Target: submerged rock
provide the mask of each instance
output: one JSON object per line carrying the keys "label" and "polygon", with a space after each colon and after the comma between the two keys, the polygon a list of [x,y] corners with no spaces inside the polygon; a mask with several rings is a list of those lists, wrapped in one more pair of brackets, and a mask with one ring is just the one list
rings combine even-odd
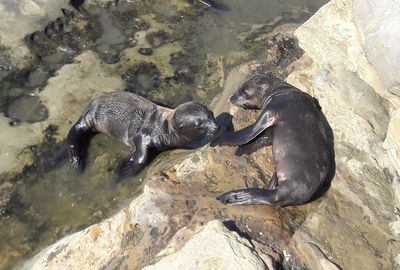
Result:
{"label": "submerged rock", "polygon": [[[33,153],[26,147],[41,143],[43,139],[43,132],[50,125],[54,125],[59,127],[59,136],[56,140],[62,140],[67,132],[70,126],[77,118],[87,103],[94,95],[105,91],[120,90],[124,85],[123,81],[116,75],[110,75],[104,65],[100,65],[101,61],[98,57],[91,52],[87,52],[77,57],[76,62],[65,66],[58,71],[58,75],[50,79],[47,86],[35,97],[28,97],[24,96],[17,99],[8,109],[8,113],[12,116],[21,121],[34,122],[33,124],[23,123],[15,127],[9,125],[10,119],[0,114],[0,124],[2,131],[0,134],[0,138],[3,142],[0,147],[0,174],[5,173],[14,174],[19,172],[26,166],[31,164],[30,157]],[[43,105],[47,108],[48,116],[40,113],[36,114],[36,110],[43,111]],[[36,106],[29,105],[29,107],[25,106],[27,102],[34,102]],[[39,120],[45,121],[35,122]]]}
{"label": "submerged rock", "polygon": [[62,15],[61,9],[66,7],[69,4],[67,0],[44,1],[40,0],[22,0],[17,2],[9,1],[1,1],[0,6],[0,10],[2,18],[2,23],[0,26],[1,37],[0,44],[5,47],[9,48],[12,65],[21,68],[27,66],[33,59],[29,50],[24,43],[24,37],[29,34],[44,27],[49,21],[53,20]]}
{"label": "submerged rock", "polygon": [[39,122],[45,120],[48,116],[48,112],[45,106],[41,102],[39,97],[35,96],[22,96],[17,99],[7,107],[7,117],[11,118],[15,120],[25,122],[32,123]]}

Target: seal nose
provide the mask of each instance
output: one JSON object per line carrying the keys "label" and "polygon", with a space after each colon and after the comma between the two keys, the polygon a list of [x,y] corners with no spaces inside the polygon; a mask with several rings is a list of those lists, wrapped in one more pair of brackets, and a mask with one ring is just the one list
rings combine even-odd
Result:
{"label": "seal nose", "polygon": [[235,104],[238,100],[238,96],[235,94],[236,95],[232,95],[230,99],[230,102]]}
{"label": "seal nose", "polygon": [[210,126],[210,131],[211,133],[215,133],[220,129],[220,125],[218,123],[214,123],[214,121]]}

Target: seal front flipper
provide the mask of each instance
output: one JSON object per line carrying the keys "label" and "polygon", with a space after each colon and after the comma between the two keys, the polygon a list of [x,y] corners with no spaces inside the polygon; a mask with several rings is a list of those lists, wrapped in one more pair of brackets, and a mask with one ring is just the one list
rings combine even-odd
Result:
{"label": "seal front flipper", "polygon": [[143,142],[143,138],[140,136],[133,141],[134,146],[133,150],[130,155],[121,161],[118,165],[116,169],[115,174],[119,177],[133,176],[140,172],[144,167],[147,160],[148,153],[147,152],[147,145]]}
{"label": "seal front flipper", "polygon": [[243,145],[250,142],[265,130],[270,127],[274,125],[276,121],[276,116],[275,118],[276,111],[272,109],[265,109],[254,124],[232,133],[227,133],[214,141],[214,145],[228,145],[232,146],[239,145]]}
{"label": "seal front flipper", "polygon": [[129,176],[134,176],[136,175],[144,168],[145,164],[143,163],[138,163],[133,156],[135,155],[133,154],[134,155],[129,155],[129,156],[120,161],[115,171],[115,175],[120,179]]}
{"label": "seal front flipper", "polygon": [[262,134],[257,137],[252,141],[246,144],[242,145],[240,145],[237,149],[235,153],[235,155],[240,156],[244,154],[248,155],[253,153],[257,151],[258,149],[272,145],[273,128],[271,127],[265,130]]}

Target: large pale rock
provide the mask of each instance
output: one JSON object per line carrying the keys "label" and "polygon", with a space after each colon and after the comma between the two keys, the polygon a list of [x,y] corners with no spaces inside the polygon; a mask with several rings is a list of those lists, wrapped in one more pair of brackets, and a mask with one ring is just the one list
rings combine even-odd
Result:
{"label": "large pale rock", "polygon": [[[388,25],[390,21],[394,23],[400,16],[397,11],[396,20],[391,18],[396,12],[398,4],[393,1],[375,2],[380,7],[376,10],[374,1],[333,0],[318,11],[315,15],[296,31],[300,46],[304,49],[306,55],[292,66],[294,71],[289,77],[287,81],[318,98],[324,113],[333,130],[335,140],[336,174],[325,200],[313,214],[309,215],[302,227],[297,230],[291,240],[291,245],[296,255],[309,269],[392,269],[400,266],[396,260],[400,252],[400,244],[392,239],[398,239],[398,219],[397,215],[399,204],[399,163],[398,116],[399,98],[392,94],[394,82],[387,79],[398,71],[389,65],[398,56],[398,47],[390,44],[396,39],[397,32],[387,44],[387,39],[372,39],[374,31],[385,33],[396,30]],[[387,15],[389,19],[379,20]]]}
{"label": "large pale rock", "polygon": [[255,251],[253,247],[248,240],[241,237],[235,232],[231,232],[223,225],[221,221],[215,220],[209,222],[199,233],[195,235],[178,251],[162,259],[154,265],[144,267],[143,270],[153,270],[184,269],[188,270],[225,269],[249,270],[256,269],[266,269],[265,264]]}
{"label": "large pale rock", "polygon": [[142,239],[150,236],[143,232],[146,228],[159,227],[159,228],[168,223],[169,219],[154,203],[155,200],[160,200],[164,203],[170,202],[174,199],[168,195],[154,189],[149,188],[145,188],[143,193],[137,198],[125,209],[114,216],[98,224],[96,224],[84,230],[79,233],[73,234],[62,239],[55,244],[45,249],[21,266],[20,269],[32,270],[37,269],[103,269],[108,266],[113,264],[112,260],[121,259],[124,251],[134,239]]}
{"label": "large pale rock", "polygon": [[384,84],[390,92],[400,96],[400,72],[397,65],[400,61],[400,48],[398,45],[400,38],[400,2],[391,0],[355,0],[353,4],[354,10],[354,20],[358,27],[359,31],[365,42],[365,49],[367,57],[378,73]]}

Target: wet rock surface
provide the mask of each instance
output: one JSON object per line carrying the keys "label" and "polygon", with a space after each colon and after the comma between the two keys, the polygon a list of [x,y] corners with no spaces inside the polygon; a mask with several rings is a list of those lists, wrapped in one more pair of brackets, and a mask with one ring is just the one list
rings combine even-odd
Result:
{"label": "wet rock surface", "polygon": [[[120,158],[127,154],[128,149],[119,143],[105,136],[98,136],[91,142],[86,171],[80,175],[64,164],[53,162],[69,128],[92,97],[105,91],[127,90],[138,93],[150,99],[173,107],[185,101],[196,100],[208,104],[224,87],[225,72],[243,61],[256,58],[267,50],[272,64],[278,62],[275,55],[284,56],[284,52],[291,47],[291,42],[277,47],[269,32],[277,26],[290,22],[301,22],[310,16],[321,1],[303,1],[295,6],[275,5],[262,12],[262,16],[244,17],[239,13],[217,13],[196,1],[84,1],[83,5],[76,8],[80,1],[73,1],[72,6],[66,1],[54,1],[46,6],[44,1],[22,1],[21,3],[36,3],[40,11],[34,14],[35,9],[19,10],[22,5],[14,4],[0,9],[6,21],[13,21],[14,27],[20,27],[9,44],[3,37],[14,30],[4,28],[0,41],[0,125],[2,129],[0,138],[4,143],[0,148],[0,238],[4,239],[0,250],[0,269],[9,269],[18,261],[71,232],[79,230],[109,217],[136,196],[143,182],[145,171],[137,177],[117,183],[113,180],[112,172]],[[163,171],[172,164],[176,164],[175,160],[187,154],[187,152],[173,152],[160,155],[155,162],[160,165],[159,171]],[[198,201],[191,199],[182,199],[187,207],[195,209]],[[140,53],[139,48],[151,48],[152,55],[144,55]],[[234,11],[244,4],[240,1],[229,3]],[[155,237],[163,230],[154,229],[151,234]],[[247,178],[246,183],[257,185],[257,181]],[[257,1],[253,4],[268,5],[263,1]],[[41,16],[46,12],[54,12],[48,16]],[[161,239],[160,248],[165,244]]]}
{"label": "wet rock surface", "polygon": [[[264,148],[249,156],[239,157],[234,155],[235,149],[228,147],[207,147],[180,155],[180,151],[175,151],[156,161],[147,173],[147,180],[142,194],[116,215],[75,234],[66,237],[42,251],[23,265],[23,269],[90,268],[94,269],[117,268],[138,269],[147,265],[149,269],[165,269],[179,264],[193,243],[198,243],[200,248],[225,234],[225,239],[240,250],[244,248],[252,253],[245,258],[254,261],[254,268],[285,269],[396,269],[400,267],[399,258],[399,176],[399,97],[393,94],[394,90],[384,83],[385,79],[363,52],[366,45],[353,12],[358,13],[356,0],[333,0],[296,31],[300,47],[306,52],[302,57],[291,65],[272,56],[283,54],[296,60],[299,55],[284,52],[294,44],[293,36],[280,34],[272,37],[281,45],[269,47],[263,60],[248,63],[232,70],[225,81],[225,90],[212,106],[216,114],[227,111],[233,115],[235,129],[245,126],[254,121],[258,114],[227,105],[228,96],[252,73],[273,69],[282,78],[289,74],[287,81],[318,98],[323,111],[333,130],[335,141],[336,175],[328,192],[320,199],[304,206],[280,208],[263,206],[224,206],[214,199],[217,195],[231,189],[249,187],[265,187],[273,171],[273,164],[270,149]],[[202,258],[205,266],[211,261],[222,268],[227,264],[220,264],[229,253],[229,251],[215,258],[204,253]],[[207,240],[204,235],[211,231],[211,236]],[[230,255],[236,261],[236,255]]]}
{"label": "wet rock surface", "polygon": [[[231,245],[237,245],[238,250],[246,250],[251,256],[243,258],[237,253],[235,258],[253,269],[264,269],[267,264],[270,269],[279,268],[283,262],[284,256],[283,250],[288,250],[288,244],[293,233],[299,228],[306,218],[308,213],[318,206],[318,201],[304,206],[296,207],[279,208],[260,206],[236,207],[226,206],[215,200],[216,196],[228,190],[247,187],[266,187],[274,169],[270,148],[265,148],[249,156],[239,157],[234,155],[235,149],[230,147],[206,147],[193,151],[175,151],[154,162],[147,173],[143,193],[133,200],[130,205],[114,216],[75,234],[66,237],[41,252],[22,265],[21,269],[63,268],[118,268],[137,269],[153,263],[150,269],[166,266],[176,252],[188,252],[190,245],[198,245],[195,234],[209,221],[219,219],[225,226],[218,225],[219,229],[212,232],[208,239],[217,239],[221,233],[225,234],[228,230],[235,231]],[[242,127],[255,120],[258,113],[239,109],[227,103],[227,97],[231,95],[244,80],[254,72],[263,72],[265,67],[271,67],[271,62],[252,62],[234,69],[228,76],[222,96],[216,99],[212,106],[217,115],[226,110],[233,115],[235,128]],[[214,262],[218,269],[227,269],[229,258],[234,261],[228,250],[222,251],[218,257],[204,257],[204,267]],[[292,39],[293,27],[288,27],[288,33],[271,34],[270,38],[281,39],[280,46],[276,44],[276,48],[285,46],[284,40]],[[285,74],[286,64],[273,66],[276,71],[281,70],[278,74]],[[293,50],[291,56],[295,59],[301,56],[301,50]],[[85,257],[80,251],[85,249]],[[271,59],[274,50],[270,50]],[[276,50],[275,57],[280,57]]]}

